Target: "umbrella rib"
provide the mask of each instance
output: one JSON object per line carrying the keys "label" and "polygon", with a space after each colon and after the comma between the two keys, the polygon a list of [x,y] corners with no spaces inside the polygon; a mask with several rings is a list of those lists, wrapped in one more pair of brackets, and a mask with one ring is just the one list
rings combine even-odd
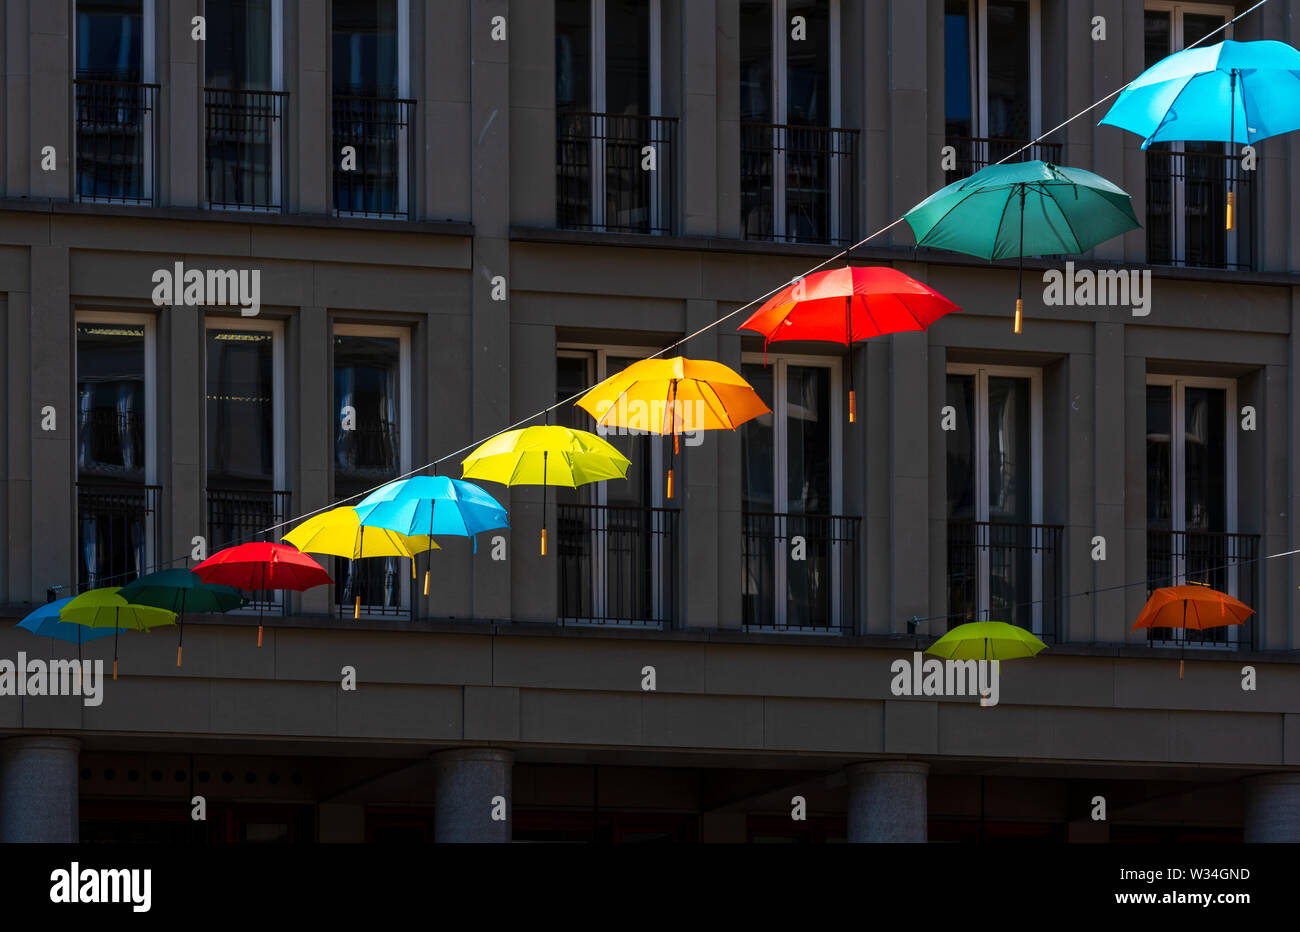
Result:
{"label": "umbrella rib", "polygon": [[[994,230],[994,238],[992,248],[988,257],[990,261],[995,258],[1001,258],[997,256],[998,249],[997,248],[1001,230],[1005,222],[1006,214],[1010,204],[1014,196],[1014,188],[1017,186],[1013,184],[1008,188],[1008,192],[999,221]],[[1023,258],[1023,244],[1021,250],[1020,257]],[[1023,203],[1021,209],[1023,216]]]}
{"label": "umbrella rib", "polygon": [[[917,246],[926,245],[923,241],[930,233],[944,222],[952,212],[962,205],[970,194],[960,198],[933,223],[922,237],[918,238]],[[906,214],[903,218],[906,219]]]}

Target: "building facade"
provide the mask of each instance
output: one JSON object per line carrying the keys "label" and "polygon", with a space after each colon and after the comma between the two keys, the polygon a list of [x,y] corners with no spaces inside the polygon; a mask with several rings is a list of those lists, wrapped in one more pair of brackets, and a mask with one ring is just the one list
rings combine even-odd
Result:
{"label": "building facade", "polygon": [[[260,0],[3,0],[0,147],[0,378],[6,405],[0,465],[0,657],[120,659],[96,706],[77,696],[0,695],[0,840],[434,841],[1300,840],[1300,583],[1288,552],[1299,547],[1300,413],[1300,137],[1265,139],[1250,170],[1220,144],[1152,146],[1086,113],[1024,154],[1100,173],[1130,193],[1143,227],[1072,259],[1074,273],[1138,272],[1127,304],[1044,304],[1043,281],[1064,259],[1026,259],[1024,332],[1012,334],[1016,267],[913,246],[901,224],[851,250],[851,262],[899,267],[963,307],[929,329],[843,346],[774,343],[736,331],[748,303],[889,224],[937,188],[1008,155],[1249,6],[1115,0]],[[486,486],[510,510],[510,532],[444,540],[430,559],[328,562],[335,586],[267,596],[242,610],[81,646],[33,637],[12,624],[51,597],[124,582],[246,539],[276,539],[299,517],[434,461],[450,476],[473,445],[728,314],[681,349],[741,370],[773,412],[738,429],[687,437],[676,455],[661,437],[610,435],[633,462],[628,479],[571,490]],[[898,695],[894,666],[961,621],[1020,623],[1049,644],[1038,657],[1003,664],[996,707],[967,696]],[[1187,581],[1226,590],[1258,610],[1246,624],[1192,636],[1129,630],[1152,588]],[[1300,1],[1274,0],[1233,25],[1233,38],[1300,42]],[[594,430],[590,417],[565,403],[549,421]],[[1236,228],[1224,228],[1228,184],[1236,190]],[[851,371],[858,417],[846,417]]]}

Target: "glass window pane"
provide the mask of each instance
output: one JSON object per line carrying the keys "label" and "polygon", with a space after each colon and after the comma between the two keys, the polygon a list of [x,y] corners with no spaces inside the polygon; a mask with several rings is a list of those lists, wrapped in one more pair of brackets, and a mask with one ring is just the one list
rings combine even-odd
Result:
{"label": "glass window pane", "polygon": [[562,110],[591,111],[590,79],[591,75],[590,0],[555,0],[556,16],[556,108]]}
{"label": "glass window pane", "polygon": [[971,35],[970,8],[969,0],[947,0],[945,7],[944,36],[945,46],[945,130],[949,137],[972,137],[971,88],[971,62],[970,57]]}
{"label": "glass window pane", "polygon": [[772,88],[772,5],[770,0],[742,0],[740,6],[740,120],[768,123],[773,121]]}
{"label": "glass window pane", "polygon": [[990,520],[1026,523],[1032,520],[1032,471],[1030,401],[1030,380],[1021,378],[989,377],[988,382],[989,439],[989,504]]}
{"label": "glass window pane", "polygon": [[208,475],[210,485],[252,488],[271,488],[274,482],[273,400],[273,333],[221,328],[207,330],[207,407]]}
{"label": "glass window pane", "polygon": [[1172,529],[1172,487],[1171,444],[1172,388],[1167,385],[1148,385],[1146,414],[1147,476],[1147,528],[1167,531]]}
{"label": "glass window pane", "polygon": [[335,459],[336,493],[341,496],[350,495],[394,478],[401,473],[400,450],[401,399],[400,394],[400,340],[395,337],[373,337],[354,335],[335,335],[334,342]]}
{"label": "glass window pane", "polygon": [[[740,425],[742,460],[742,510],[748,512],[770,513],[775,511],[774,480],[774,414],[769,412]],[[774,409],[774,366],[748,363],[742,366],[742,374],[768,407]]]}
{"label": "glass window pane", "polygon": [[394,99],[399,93],[397,17],[397,0],[333,0],[333,87],[336,94]]}
{"label": "glass window pane", "polygon": [[1144,16],[1144,68],[1150,68],[1172,52],[1171,12],[1162,10],[1146,10]]}
{"label": "glass window pane", "polygon": [[1202,47],[1212,45],[1222,41],[1225,37],[1224,31],[1219,32],[1207,39],[1204,38],[1215,30],[1221,28],[1227,18],[1219,14],[1198,13],[1184,12],[1182,16],[1183,24],[1181,49],[1185,49],[1200,41]]}
{"label": "glass window pane", "polygon": [[988,137],[1027,140],[1031,138],[1029,53],[1030,49],[1030,9],[1027,0],[989,0],[987,7],[987,21]]}
{"label": "glass window pane", "polygon": [[206,86],[210,88],[232,90],[272,90],[272,0],[227,0],[206,8],[207,36],[204,46]]}
{"label": "glass window pane", "polygon": [[77,0],[77,45],[77,78],[135,82],[143,81],[142,41],[143,31],[142,0]]}
{"label": "glass window pane", "polygon": [[[798,125],[830,126],[832,122],[830,107],[830,31],[829,0],[787,0],[787,22],[783,25],[787,33],[787,80],[786,123]],[[795,16],[803,17],[806,25],[805,39],[794,39],[792,21]]]}
{"label": "glass window pane", "polygon": [[77,324],[78,474],[118,477],[142,483],[145,477],[145,331],[143,326],[105,323]]}
{"label": "glass window pane", "polygon": [[[611,482],[606,484],[606,501],[609,506],[649,507],[654,504],[652,491],[654,474],[652,443],[663,443],[661,435],[653,435],[641,429],[622,429],[609,428],[603,436],[632,462],[625,482]],[[607,356],[606,361],[606,376],[613,375],[637,361],[635,357]],[[582,429],[591,430],[592,419],[588,417]]]}
{"label": "glass window pane", "polygon": [[650,107],[649,41],[650,37],[649,0],[606,0],[605,7],[606,26],[605,41],[606,71],[606,112],[613,114],[649,115]]}
{"label": "glass window pane", "polygon": [[977,516],[975,504],[975,376],[948,374],[946,384],[946,404],[955,410],[955,429],[945,431],[947,442],[947,484],[948,516],[950,520],[974,521]]}
{"label": "glass window pane", "polygon": [[1226,523],[1226,393],[1222,389],[1187,387],[1184,391],[1185,415],[1185,471],[1186,483],[1185,526],[1188,531],[1223,532],[1227,530]]}
{"label": "glass window pane", "polygon": [[[562,403],[560,407],[552,413],[550,422],[576,429],[597,432],[593,418],[584,410],[571,403],[563,404],[568,398],[586,391],[594,382],[594,354],[585,354],[580,356],[567,355],[557,358],[557,384],[555,401]],[[554,492],[557,503],[570,503],[593,504],[595,485],[587,484],[574,489],[557,487],[547,490],[548,496]],[[605,437],[612,441],[617,438]]]}
{"label": "glass window pane", "polygon": [[831,459],[830,370],[822,366],[789,365],[786,369],[787,392],[786,445],[787,467],[787,512],[828,515],[833,513],[831,493]]}

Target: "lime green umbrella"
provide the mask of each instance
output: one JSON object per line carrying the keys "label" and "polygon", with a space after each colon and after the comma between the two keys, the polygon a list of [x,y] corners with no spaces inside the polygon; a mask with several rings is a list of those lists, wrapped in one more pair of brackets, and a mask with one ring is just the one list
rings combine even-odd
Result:
{"label": "lime green umbrella", "polygon": [[993,621],[964,623],[948,632],[924,652],[954,660],[1003,660],[1034,656],[1047,646],[1028,630],[1008,623]]}
{"label": "lime green umbrella", "polygon": [[1017,298],[1015,332],[1019,334],[1022,308],[1023,257],[1082,253],[1104,241],[1140,226],[1133,211],[1130,195],[1106,179],[1089,171],[1035,161],[991,165],[943,188],[912,208],[905,216],[919,246],[931,246],[988,259],[1019,258],[1021,287]]}
{"label": "lime green umbrella", "polygon": [[80,624],[90,628],[114,628],[114,655],[113,678],[117,679],[118,666],[117,651],[117,630],[124,628],[140,631],[174,623],[177,613],[152,606],[130,603],[119,594],[119,587],[109,587],[90,590],[71,599],[59,612],[60,622]]}

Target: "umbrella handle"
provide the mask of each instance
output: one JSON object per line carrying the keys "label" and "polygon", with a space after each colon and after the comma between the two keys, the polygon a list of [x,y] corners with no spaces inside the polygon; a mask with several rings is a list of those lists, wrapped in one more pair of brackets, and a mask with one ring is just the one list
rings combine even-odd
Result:
{"label": "umbrella handle", "polygon": [[1235,176],[1234,154],[1235,140],[1235,89],[1237,73],[1235,69],[1230,72],[1231,81],[1230,90],[1230,124],[1229,149],[1230,153],[1228,187],[1226,208],[1225,231],[1232,231],[1234,227],[1235,192],[1233,188],[1233,183]]}
{"label": "umbrella handle", "polygon": [[853,352],[851,322],[851,295],[845,295],[845,312],[847,348],[847,361],[849,392],[849,408],[848,417],[849,423],[856,423],[856,400],[853,373]]}

